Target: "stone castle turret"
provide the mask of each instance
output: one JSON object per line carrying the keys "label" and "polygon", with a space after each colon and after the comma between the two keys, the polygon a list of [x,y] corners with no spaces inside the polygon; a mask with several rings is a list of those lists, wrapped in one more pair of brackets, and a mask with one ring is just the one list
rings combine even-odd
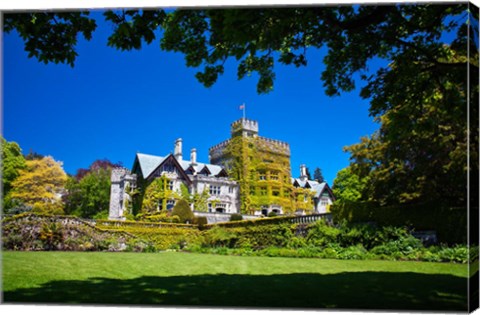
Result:
{"label": "stone castle turret", "polygon": [[292,186],[290,180],[291,176],[290,167],[290,145],[286,142],[259,136],[259,126],[257,121],[243,118],[231,123],[231,138],[209,148],[210,163],[223,166],[232,178],[241,183],[240,190],[242,201],[242,210],[245,215],[260,211],[264,214],[273,211],[279,213],[284,213],[292,210],[292,203],[290,199]]}
{"label": "stone castle turret", "polygon": [[131,200],[130,195],[128,193],[136,187],[136,175],[131,173],[128,169],[121,167],[113,168],[111,174],[111,188],[110,195],[109,218],[110,220],[114,220],[125,219],[125,211],[128,211],[127,206],[127,202]]}

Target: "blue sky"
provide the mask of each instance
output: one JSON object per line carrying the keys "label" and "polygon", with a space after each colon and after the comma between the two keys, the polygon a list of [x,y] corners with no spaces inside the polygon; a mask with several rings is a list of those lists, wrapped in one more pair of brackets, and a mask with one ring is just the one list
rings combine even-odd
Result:
{"label": "blue sky", "polygon": [[79,40],[78,55],[74,69],[67,65],[45,64],[29,58],[23,49],[23,43],[16,33],[5,34],[3,43],[4,67],[3,133],[6,140],[18,142],[25,154],[32,150],[44,155],[50,155],[64,163],[64,170],[73,175],[78,168],[87,168],[94,160],[106,158],[130,168],[136,152],[159,155],[165,155],[173,151],[175,138],[182,137],[184,157],[188,159],[191,148],[196,148],[199,162],[208,162],[208,148],[230,137],[230,123],[242,117],[239,105],[245,102],[247,118],[259,121],[260,135],[288,142],[291,148],[292,176],[299,177],[299,164],[306,164],[312,172],[316,167],[320,167],[327,182],[332,184],[337,172],[349,164],[349,155],[341,150],[344,146],[356,143],[361,137],[373,133],[378,127],[368,115],[368,101],[360,99],[356,91],[332,98],[325,95],[320,77],[323,67],[324,50],[308,50],[308,67],[298,68],[275,64],[276,78],[274,90],[266,95],[257,95],[256,90],[257,76],[238,81],[236,77],[236,62],[227,62],[225,73],[212,88],[206,88],[197,82],[194,76],[198,69],[186,68],[182,54],[162,52],[157,41],[139,51],[121,52],[106,46],[111,27],[100,20],[91,41]]}

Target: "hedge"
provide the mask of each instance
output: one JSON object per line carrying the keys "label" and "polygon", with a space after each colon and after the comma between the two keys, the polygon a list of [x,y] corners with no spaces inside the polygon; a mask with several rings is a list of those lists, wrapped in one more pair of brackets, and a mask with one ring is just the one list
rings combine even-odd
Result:
{"label": "hedge", "polygon": [[158,228],[158,226],[148,226],[148,224],[128,224],[126,225],[122,225],[108,226],[104,227],[105,231],[122,231],[139,238],[152,245],[155,250],[180,249],[184,247],[200,241],[201,233],[197,228],[197,226],[192,226],[195,228],[179,228],[174,226]]}
{"label": "hedge", "polygon": [[335,222],[346,220],[351,223],[357,223],[372,222],[380,226],[405,226],[416,231],[434,230],[437,234],[438,241],[443,243],[452,244],[467,243],[467,211],[466,207],[451,207],[438,203],[430,203],[389,206],[382,207],[372,202],[342,202],[344,203],[332,205],[331,210]]}
{"label": "hedge", "polygon": [[144,227],[167,228],[185,228],[196,229],[198,226],[191,224],[173,223],[159,222],[137,221],[128,221],[106,220],[96,220],[97,226],[102,227],[132,227],[130,226],[139,227]]}
{"label": "hedge", "polygon": [[212,228],[218,226],[218,227],[233,228],[240,227],[257,226],[275,224],[290,223],[293,218],[296,218],[296,216],[280,216],[276,217],[269,217],[258,219],[247,220],[237,221],[233,221],[214,223],[205,225],[206,228]]}

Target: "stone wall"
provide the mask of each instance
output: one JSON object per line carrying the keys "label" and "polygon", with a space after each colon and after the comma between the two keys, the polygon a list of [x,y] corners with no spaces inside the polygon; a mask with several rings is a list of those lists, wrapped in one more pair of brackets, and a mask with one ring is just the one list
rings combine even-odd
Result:
{"label": "stone wall", "polygon": [[[225,213],[218,213],[200,212],[194,211],[194,215],[197,217],[205,217],[207,218],[207,222],[208,224],[224,222],[229,222],[231,214]],[[246,220],[251,220],[258,219],[262,218],[260,216],[248,215],[242,215],[243,219]]]}

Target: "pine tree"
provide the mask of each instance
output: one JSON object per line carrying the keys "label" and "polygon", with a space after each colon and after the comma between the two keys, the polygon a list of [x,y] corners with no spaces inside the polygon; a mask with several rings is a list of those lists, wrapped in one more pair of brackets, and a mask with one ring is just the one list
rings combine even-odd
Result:
{"label": "pine tree", "polygon": [[325,181],[321,170],[319,167],[317,167],[314,172],[314,180],[315,180],[320,183],[324,182]]}

